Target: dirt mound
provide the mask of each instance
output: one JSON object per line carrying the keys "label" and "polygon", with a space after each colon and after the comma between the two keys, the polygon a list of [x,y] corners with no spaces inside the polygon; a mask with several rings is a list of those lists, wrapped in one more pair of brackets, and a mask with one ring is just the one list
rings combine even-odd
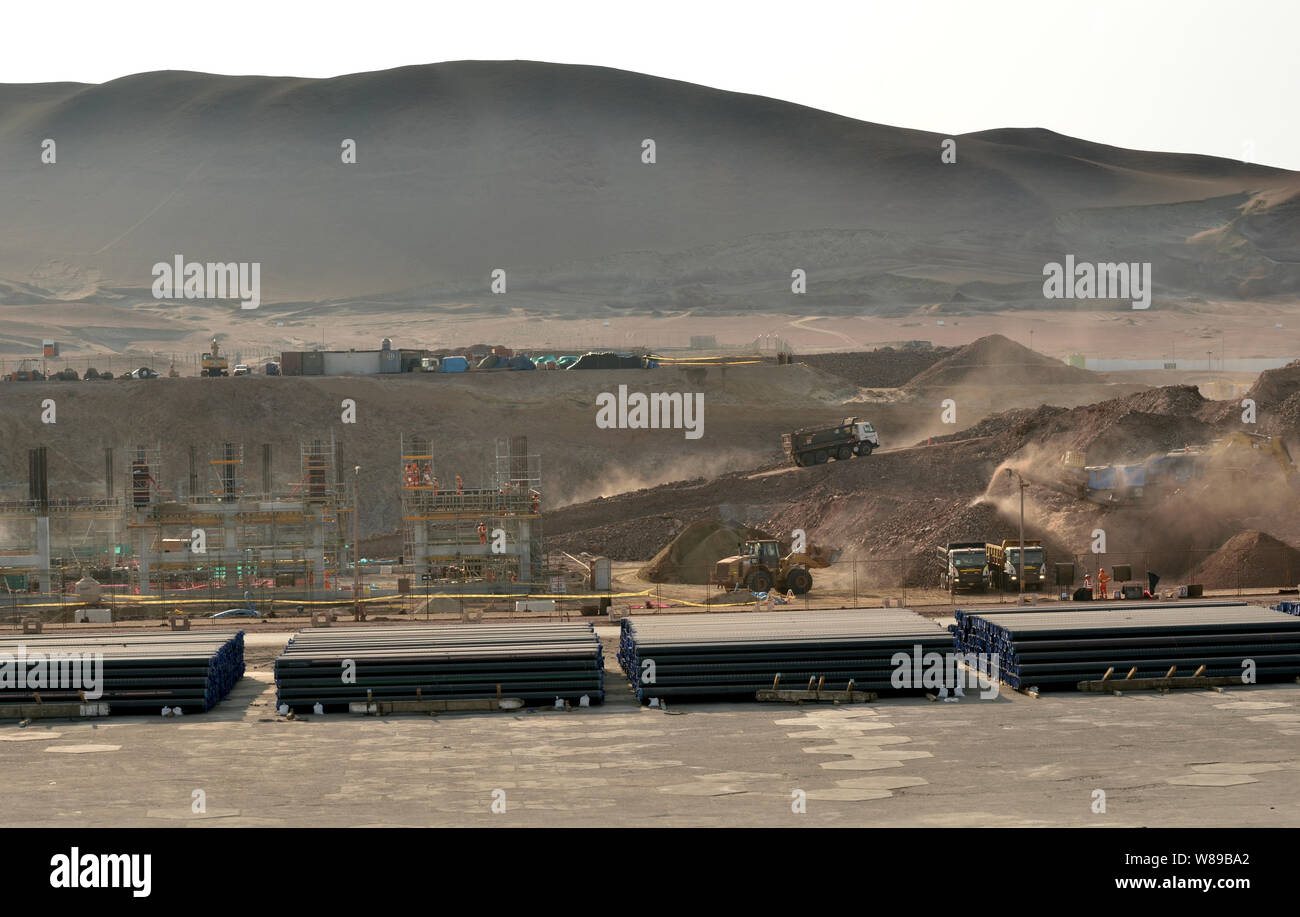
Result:
{"label": "dirt mound", "polygon": [[729,526],[717,519],[698,521],[689,525],[660,551],[638,574],[648,582],[708,584],[716,562],[737,552],[737,545],[748,539],[773,537],[758,530],[745,526]]}
{"label": "dirt mound", "polygon": [[686,523],[680,514],[659,514],[638,517],[632,520],[615,522],[546,536],[546,543],[549,550],[565,551],[575,554],[586,551],[622,562],[643,561],[678,534]]}
{"label": "dirt mound", "polygon": [[1293,442],[1300,441],[1300,391],[1289,397],[1276,408],[1268,412],[1266,418],[1269,430],[1278,435]]}
{"label": "dirt mound", "polygon": [[1039,445],[1050,445],[1052,453],[1073,449],[1084,451],[1090,464],[1139,461],[1155,454],[1210,441],[1221,433],[1202,418],[1207,402],[1194,386],[1168,386],[1071,409],[1048,406],[1003,412],[987,418],[961,433],[935,438],[935,442],[949,442],[978,437],[996,437],[1011,441],[1016,449]]}
{"label": "dirt mound", "polygon": [[797,361],[865,388],[895,388],[900,387],[944,358],[954,353],[956,348],[947,347],[927,348],[902,348],[885,347],[867,352],[842,352],[817,354],[797,357]]}
{"label": "dirt mound", "polygon": [[1098,381],[1096,374],[1084,369],[1073,367],[1038,353],[998,333],[980,338],[945,357],[911,380],[906,387],[910,390],[966,384],[991,385],[1031,385],[1086,384]]}
{"label": "dirt mound", "polygon": [[1211,588],[1271,587],[1282,585],[1293,585],[1300,582],[1300,550],[1263,532],[1252,530],[1236,534],[1195,569],[1193,580]]}
{"label": "dirt mound", "polygon": [[1256,401],[1261,409],[1266,409],[1280,405],[1290,397],[1300,391],[1300,360],[1295,360],[1283,367],[1262,372],[1253,386],[1248,390],[1248,396]]}

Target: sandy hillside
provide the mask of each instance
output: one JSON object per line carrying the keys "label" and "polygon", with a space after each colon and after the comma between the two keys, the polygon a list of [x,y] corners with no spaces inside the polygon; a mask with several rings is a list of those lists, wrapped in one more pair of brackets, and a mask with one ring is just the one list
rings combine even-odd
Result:
{"label": "sandy hillside", "polygon": [[[317,79],[164,72],[138,74],[101,85],[22,83],[0,89],[0,303],[150,302],[151,266],[177,253],[199,261],[255,261],[263,265],[263,297],[287,324],[464,305],[607,316],[649,310],[897,314],[940,303],[972,311],[1043,303],[1041,266],[1071,253],[1083,261],[1152,261],[1157,303],[1180,303],[1194,297],[1260,298],[1300,291],[1295,173],[1207,157],[1122,150],[1035,129],[1004,129],[958,137],[958,163],[940,162],[940,135],[862,122],[778,101],[604,68],[525,62],[466,61]],[[794,309],[789,278],[794,267],[807,271],[809,287]],[[489,273],[500,266],[509,273],[506,295],[488,294]],[[38,144],[45,137],[57,142],[57,163],[41,163]],[[343,140],[357,141],[357,162],[341,162]],[[657,142],[655,164],[641,162],[643,139]]]}

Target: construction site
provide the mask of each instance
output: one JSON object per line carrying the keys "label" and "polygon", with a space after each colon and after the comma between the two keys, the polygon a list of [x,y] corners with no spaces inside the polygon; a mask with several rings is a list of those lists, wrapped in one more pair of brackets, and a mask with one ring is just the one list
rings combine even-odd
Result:
{"label": "construction site", "polygon": [[[912,343],[844,353],[718,355],[645,376],[646,393],[703,393],[708,433],[698,442],[673,429],[602,428],[593,423],[598,395],[626,384],[623,370],[444,377],[433,401],[420,375],[174,381],[124,411],[113,388],[47,381],[38,390],[58,403],[58,424],[39,424],[28,398],[0,401],[11,447],[0,453],[4,652],[60,651],[104,654],[101,688],[0,686],[0,740],[14,734],[12,822],[49,820],[28,800],[40,779],[71,780],[77,756],[43,756],[66,745],[131,763],[112,792],[125,801],[175,785],[178,803],[108,803],[88,785],[53,823],[305,825],[491,823],[490,791],[505,786],[513,824],[788,825],[796,789],[817,825],[1300,824],[1293,737],[1300,728],[1300,524],[1296,517],[1300,360],[1261,372],[1091,372],[994,334],[954,348]],[[197,753],[222,763],[207,816],[190,813],[178,781]],[[356,737],[383,742],[383,761],[362,753],[374,793],[339,796],[353,772],[320,767],[325,754],[357,762]],[[1140,773],[1112,750],[1136,742],[1154,749]],[[202,752],[171,721],[183,711],[205,728]],[[252,758],[284,762],[250,783],[239,776]],[[330,803],[277,802],[292,784]],[[1105,816],[1089,807],[1095,787],[1110,793]],[[1015,782],[970,775],[972,761]],[[355,681],[339,681],[339,665],[356,665]]]}

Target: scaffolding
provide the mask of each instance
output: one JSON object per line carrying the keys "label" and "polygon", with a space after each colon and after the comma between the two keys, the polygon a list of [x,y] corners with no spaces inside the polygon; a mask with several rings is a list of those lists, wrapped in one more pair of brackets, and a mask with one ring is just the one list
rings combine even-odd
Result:
{"label": "scaffolding", "polygon": [[262,445],[262,474],[258,493],[247,492],[243,444],[222,442],[208,459],[211,480],[208,493],[198,493],[196,452],[191,446],[189,487],[185,500],[173,499],[155,485],[159,477],[158,452],[138,446],[131,454],[127,527],[131,531],[141,593],[153,592],[155,587],[203,585],[246,590],[272,586],[311,588],[324,585],[329,575],[336,572],[339,553],[338,490],[332,482],[334,444],[315,440],[300,445],[300,480],[289,492],[275,491],[270,444]]}
{"label": "scaffolding", "polygon": [[541,481],[539,456],[528,454],[526,437],[498,441],[495,459],[488,468],[488,486],[468,487],[459,473],[444,480],[435,472],[431,441],[425,436],[402,436],[399,475],[402,504],[404,560],[422,574],[439,580],[476,581],[498,584],[537,582],[542,576],[545,559],[541,549]]}

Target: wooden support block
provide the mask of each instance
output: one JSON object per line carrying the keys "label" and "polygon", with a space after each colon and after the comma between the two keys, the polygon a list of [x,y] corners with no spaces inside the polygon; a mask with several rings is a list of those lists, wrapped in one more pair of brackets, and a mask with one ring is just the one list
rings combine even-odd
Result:
{"label": "wooden support block", "polygon": [[851,690],[811,691],[799,690],[759,689],[756,693],[756,700],[760,702],[801,703],[825,703],[838,704],[871,702],[878,698],[877,693]]}
{"label": "wooden support block", "polygon": [[77,702],[42,702],[23,704],[0,704],[0,719],[50,719],[54,718],[73,719],[107,716],[109,712],[109,704],[102,702],[87,703]]}
{"label": "wooden support block", "polygon": [[40,618],[31,616],[22,618],[22,634],[41,634],[43,631],[43,623]]}
{"label": "wooden support block", "polygon": [[424,699],[413,701],[380,701],[376,702],[371,699],[364,703],[354,703],[349,705],[349,712],[367,715],[416,714],[428,714],[450,712],[490,712],[502,710],[516,710],[524,707],[524,701],[519,698],[480,698],[476,699]]}
{"label": "wooden support block", "polygon": [[1132,690],[1158,690],[1200,688],[1214,688],[1240,683],[1239,677],[1233,676],[1201,677],[1195,676],[1134,679],[1106,679],[1094,681],[1082,681],[1076,684],[1077,690],[1087,692],[1106,692],[1115,693]]}

